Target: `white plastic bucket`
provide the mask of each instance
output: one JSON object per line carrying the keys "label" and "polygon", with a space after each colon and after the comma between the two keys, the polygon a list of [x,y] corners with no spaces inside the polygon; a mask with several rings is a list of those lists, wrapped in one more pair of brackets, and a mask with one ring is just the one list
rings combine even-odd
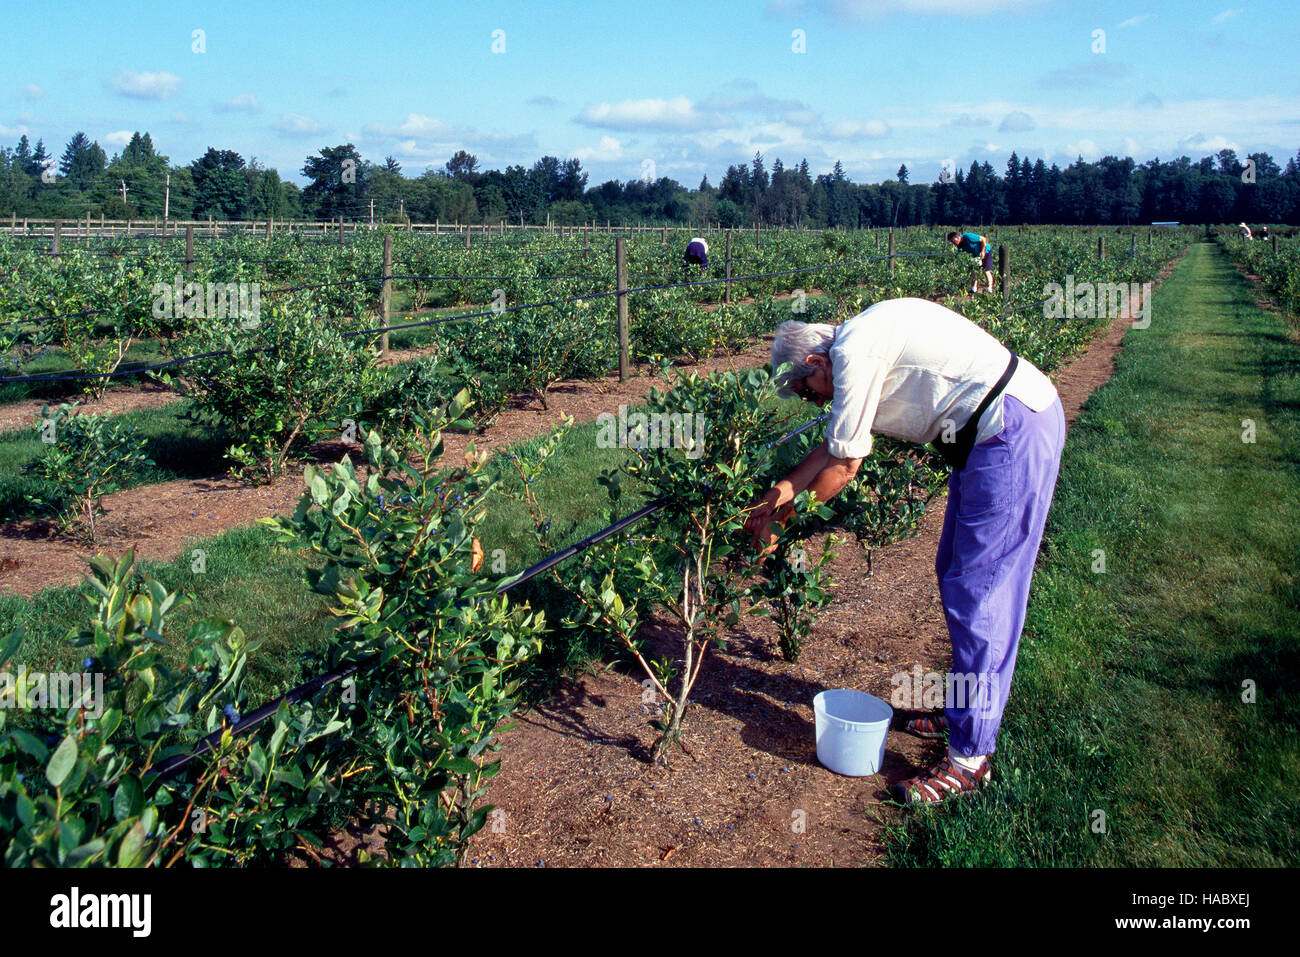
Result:
{"label": "white plastic bucket", "polygon": [[816,748],[819,761],[830,770],[842,775],[858,777],[876,774],[882,766],[888,732],[894,711],[885,701],[866,693],[849,689],[825,690],[814,697]]}

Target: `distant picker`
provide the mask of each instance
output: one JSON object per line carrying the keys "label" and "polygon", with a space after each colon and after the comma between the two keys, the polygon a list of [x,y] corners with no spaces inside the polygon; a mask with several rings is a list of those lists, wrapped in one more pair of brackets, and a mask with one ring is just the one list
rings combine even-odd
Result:
{"label": "distant picker", "polygon": [[693,237],[689,243],[684,254],[684,263],[688,266],[697,265],[702,269],[708,265],[708,242],[701,237]]}
{"label": "distant picker", "polygon": [[[982,267],[987,283],[987,292],[991,294],[993,290],[993,261],[991,249],[991,245],[985,237],[977,233],[952,231],[947,234],[948,241],[952,243],[961,251],[973,255],[977,262]],[[971,292],[975,293],[979,291],[978,277],[971,287]]]}

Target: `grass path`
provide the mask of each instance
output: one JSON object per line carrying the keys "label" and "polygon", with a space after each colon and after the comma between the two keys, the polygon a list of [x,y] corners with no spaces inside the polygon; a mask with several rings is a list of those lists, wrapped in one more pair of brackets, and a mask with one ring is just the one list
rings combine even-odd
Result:
{"label": "grass path", "polygon": [[1300,743],[1295,736],[1300,710],[1300,347],[1288,340],[1277,316],[1257,308],[1253,291],[1217,247],[1202,242],[1156,292],[1150,328],[1128,331],[1113,380],[1094,395],[1068,436],[1062,472],[1035,580],[1016,681],[994,764],[995,788],[961,807],[920,813],[892,836],[893,863],[935,865],[1296,865],[1300,858]]}

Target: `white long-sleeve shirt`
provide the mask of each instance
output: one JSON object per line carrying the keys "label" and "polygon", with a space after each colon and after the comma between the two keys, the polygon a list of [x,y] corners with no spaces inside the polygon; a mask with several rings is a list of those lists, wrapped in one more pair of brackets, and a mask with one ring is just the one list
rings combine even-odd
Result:
{"label": "white long-sleeve shirt", "polygon": [[[934,442],[947,425],[955,435],[1003,373],[1010,359],[1010,351],[984,330],[960,314],[925,299],[902,298],[876,304],[839,326],[830,351],[834,390],[827,436],[830,454],[840,458],[865,458],[872,450],[872,431],[917,443]],[[985,410],[976,437],[976,444],[997,435],[1003,427],[1003,396],[1010,394],[1034,411],[1045,411],[1058,397],[1050,380],[1023,357],[1003,393]]]}

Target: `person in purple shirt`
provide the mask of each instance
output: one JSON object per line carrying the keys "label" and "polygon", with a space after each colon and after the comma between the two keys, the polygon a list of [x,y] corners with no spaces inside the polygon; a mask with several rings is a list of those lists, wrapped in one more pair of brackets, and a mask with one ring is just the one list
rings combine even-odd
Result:
{"label": "person in purple shirt", "polygon": [[[991,250],[991,245],[985,237],[977,233],[952,231],[947,234],[948,241],[954,244],[960,251],[971,254],[982,267],[987,283],[987,292],[991,294],[993,290],[993,260]],[[978,293],[978,280],[972,284],[971,293]]]}
{"label": "person in purple shirt", "polygon": [[702,270],[708,265],[708,245],[706,240],[701,237],[694,237],[688,245],[683,258],[686,265],[698,265]]}

